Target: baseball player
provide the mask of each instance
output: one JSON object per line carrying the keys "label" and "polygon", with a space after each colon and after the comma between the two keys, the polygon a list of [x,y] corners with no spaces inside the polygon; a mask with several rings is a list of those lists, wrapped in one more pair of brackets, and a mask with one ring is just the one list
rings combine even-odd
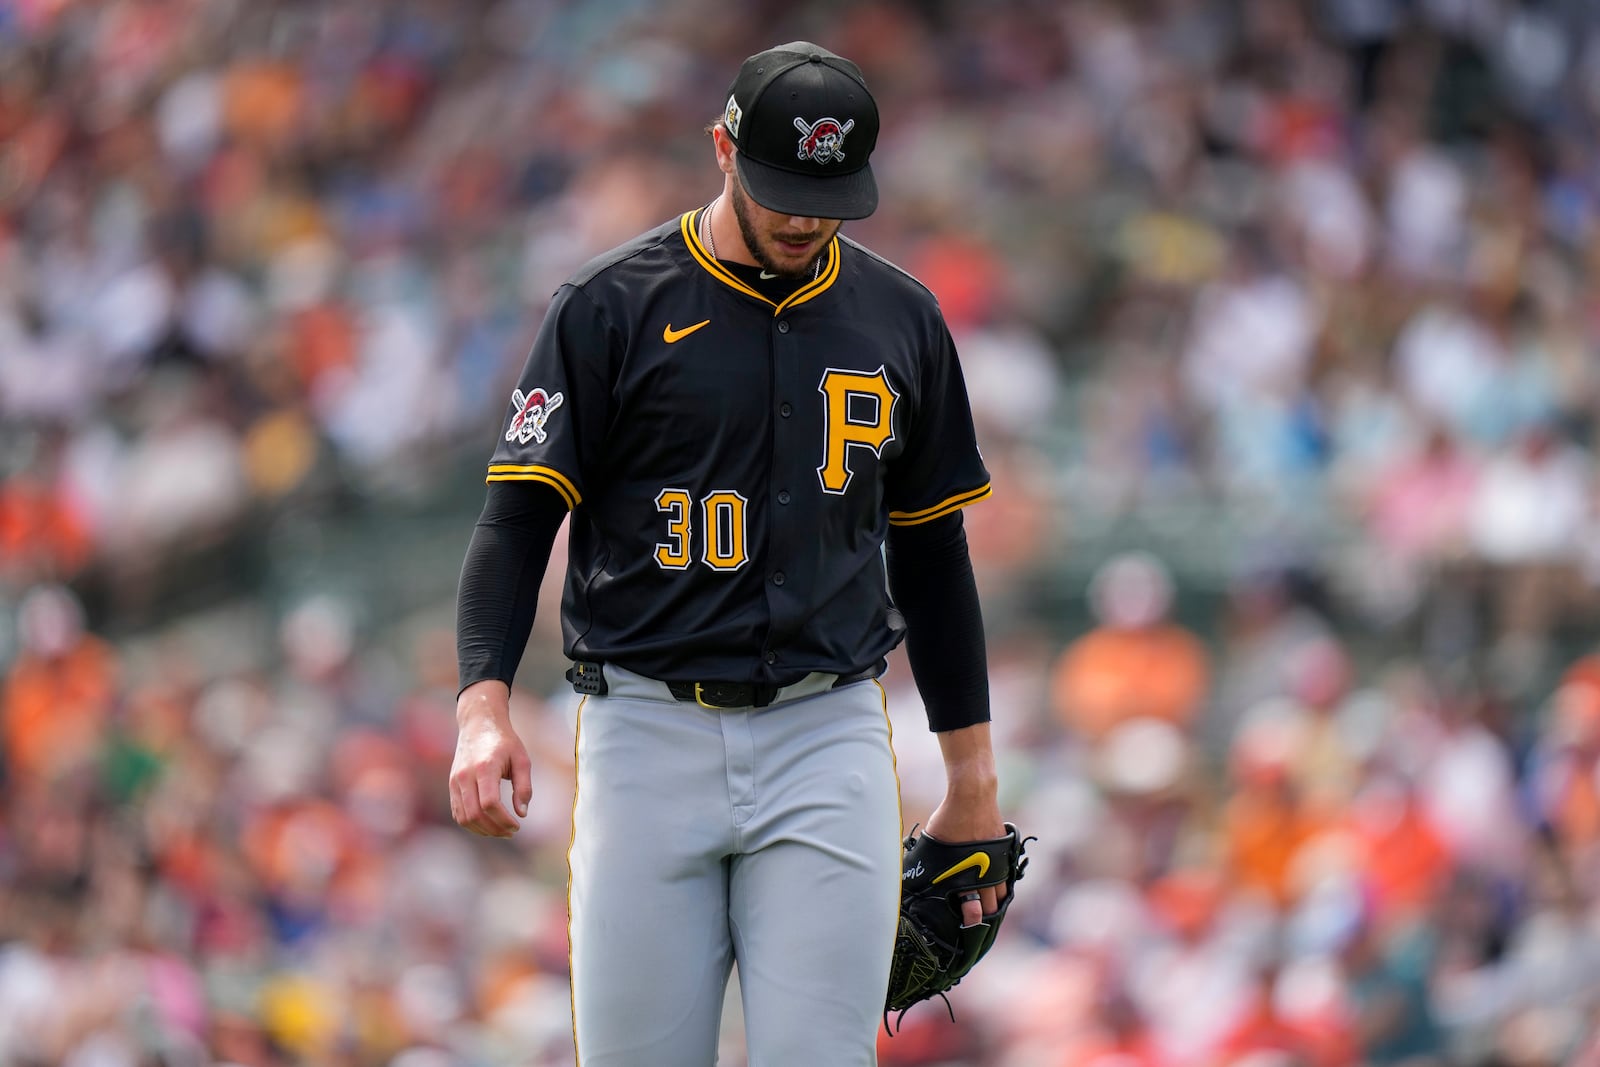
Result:
{"label": "baseball player", "polygon": [[[572,513],[561,625],[579,705],[569,903],[574,1038],[580,1067],[702,1067],[714,1063],[726,982],[738,964],[750,1062],[760,1067],[872,1065],[897,920],[903,828],[880,672],[902,638],[948,769],[948,792],[925,826],[948,843],[1000,837],[982,625],[960,510],[990,495],[955,349],[934,297],[911,276],[840,234],[840,221],[872,214],[879,198],[869,159],[880,131],[876,105],[856,65],[814,44],[796,41],[746,59],[711,134],[724,185],[716,199],[593,260],[557,290],[511,402],[488,470],[487,503],[474,531],[459,584],[459,738],[449,785],[454,820],[480,835],[512,836],[531,798],[529,759],[508,718],[508,689],[532,625],[538,584],[562,518]],[[1004,886],[967,894],[961,918],[972,923],[995,910]],[[501,802],[501,779],[510,778],[513,813]]]}

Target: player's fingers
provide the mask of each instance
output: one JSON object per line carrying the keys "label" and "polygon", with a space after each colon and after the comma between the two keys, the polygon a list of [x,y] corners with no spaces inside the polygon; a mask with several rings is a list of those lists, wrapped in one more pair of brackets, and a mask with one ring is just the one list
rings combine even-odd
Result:
{"label": "player's fingers", "polygon": [[990,887],[979,890],[979,893],[982,915],[987,916],[993,915],[998,907],[998,890],[1003,887]]}
{"label": "player's fingers", "polygon": [[459,812],[458,823],[464,828],[474,833],[484,833],[481,825],[483,817],[475,775],[471,770],[464,770],[453,781],[453,790]]}
{"label": "player's fingers", "polygon": [[979,892],[974,891],[961,894],[961,922],[963,927],[969,927],[981,924],[985,908]]}
{"label": "player's fingers", "polygon": [[467,791],[464,787],[466,783],[465,775],[461,770],[453,769],[448,782],[450,797],[452,818],[460,825],[465,826],[470,818],[471,814]]}
{"label": "player's fingers", "polygon": [[475,833],[482,833],[478,825],[481,814],[478,804],[476,788],[470,779],[454,779],[452,783],[452,807],[457,823],[465,829]]}
{"label": "player's fingers", "polygon": [[526,817],[531,799],[532,788],[531,781],[531,762],[525,749],[518,748],[513,754],[511,764],[511,778],[513,789],[513,801],[517,816]]}
{"label": "player's fingers", "polygon": [[484,832],[496,836],[510,836],[517,830],[517,825],[503,805],[500,798],[500,785],[501,777],[492,770],[485,768],[479,770],[476,781],[477,787],[477,796],[482,814],[478,821]]}

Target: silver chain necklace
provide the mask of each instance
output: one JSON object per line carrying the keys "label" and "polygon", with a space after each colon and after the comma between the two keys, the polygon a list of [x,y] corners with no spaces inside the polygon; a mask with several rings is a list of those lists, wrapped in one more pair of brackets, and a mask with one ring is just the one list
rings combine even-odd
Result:
{"label": "silver chain necklace", "polygon": [[[715,205],[720,200],[720,196],[710,204],[705,211],[702,220],[701,229],[704,241],[713,260],[718,259],[711,223],[711,218]],[[820,274],[821,255],[814,260],[812,276],[812,281],[816,281]]]}

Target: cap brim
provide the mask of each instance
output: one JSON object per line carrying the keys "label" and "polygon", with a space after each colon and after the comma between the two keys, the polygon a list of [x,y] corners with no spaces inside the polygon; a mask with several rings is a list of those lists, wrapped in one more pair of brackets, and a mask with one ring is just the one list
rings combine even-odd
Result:
{"label": "cap brim", "polygon": [[878,203],[878,189],[869,163],[853,172],[836,176],[822,177],[798,174],[759,162],[740,152],[735,157],[740,181],[751,199],[763,207],[784,215],[828,219],[858,219],[867,217],[875,211]]}

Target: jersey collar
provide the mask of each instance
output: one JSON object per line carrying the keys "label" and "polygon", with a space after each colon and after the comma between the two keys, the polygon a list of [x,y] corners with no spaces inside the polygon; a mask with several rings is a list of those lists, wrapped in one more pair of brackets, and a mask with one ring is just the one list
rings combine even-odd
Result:
{"label": "jersey collar", "polygon": [[690,254],[700,266],[718,280],[736,290],[774,308],[774,316],[814,298],[830,287],[838,277],[841,257],[840,243],[837,235],[829,242],[825,262],[816,279],[796,290],[781,303],[775,303],[736,277],[713,258],[699,240],[699,218],[704,208],[684,213],[680,220],[680,229]]}

